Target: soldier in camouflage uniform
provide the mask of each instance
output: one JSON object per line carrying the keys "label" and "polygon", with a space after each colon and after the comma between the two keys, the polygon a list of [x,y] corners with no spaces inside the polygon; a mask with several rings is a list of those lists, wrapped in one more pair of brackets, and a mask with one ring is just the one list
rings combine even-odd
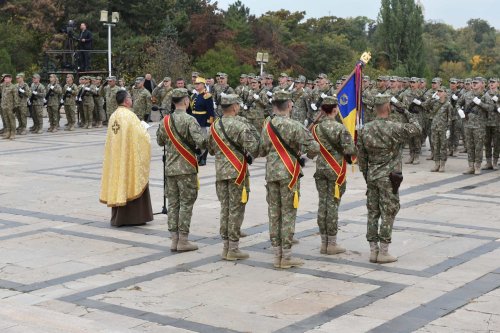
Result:
{"label": "soldier in camouflage uniform", "polygon": [[319,196],[319,203],[317,221],[321,237],[321,244],[320,253],[331,255],[345,252],[345,249],[337,245],[338,219],[338,208],[343,194],[346,188],[346,182],[344,181],[337,185],[337,181],[345,177],[338,173],[327,160],[331,155],[340,168],[351,162],[351,156],[357,154],[353,139],[350,134],[344,126],[335,119],[339,112],[337,98],[332,96],[327,96],[323,101],[321,108],[325,115],[313,129],[314,137],[322,148],[320,153],[316,161],[316,171],[314,175],[316,186]]}
{"label": "soldier in camouflage uniform", "polygon": [[151,95],[149,91],[144,88],[144,83],[145,79],[142,77],[137,77],[135,81],[135,85],[132,90],[133,108],[134,113],[138,116],[139,120],[146,120],[151,111],[152,106],[151,101]]}
{"label": "soldier in camouflage uniform", "polygon": [[442,80],[438,77],[432,79],[431,85],[431,89],[428,90],[424,93],[423,98],[426,102],[422,105],[425,109],[423,120],[423,139],[429,138],[429,142],[431,150],[431,155],[425,159],[427,160],[434,160],[434,155],[432,143],[431,128],[432,121],[434,114],[433,115],[434,110],[434,106],[437,100],[437,90],[441,85]]}
{"label": "soldier in camouflage uniform", "polygon": [[12,82],[12,78],[11,74],[6,74],[3,78],[2,90],[1,109],[4,114],[5,124],[5,130],[3,134],[4,139],[14,140],[16,133],[16,119],[14,109],[16,105],[19,98],[18,93],[16,86]]}
{"label": "soldier in camouflage uniform", "polygon": [[111,116],[118,106],[116,100],[116,95],[120,90],[120,89],[116,84],[116,77],[112,76],[107,78],[108,83],[104,90],[105,99],[106,103],[106,107],[107,119],[110,119]]}
{"label": "soldier in camouflage uniform", "polygon": [[377,81],[376,87],[371,90],[366,90],[363,92],[362,99],[363,103],[365,106],[365,113],[364,124],[368,123],[374,119],[375,119],[376,115],[374,111],[374,98],[377,94],[386,92],[386,86],[385,82],[387,77],[385,76],[378,76]]}
{"label": "soldier in camouflage uniform", "polygon": [[93,84],[95,87],[94,102],[95,106],[94,111],[94,115],[95,127],[100,128],[103,126],[102,124],[106,119],[104,108],[104,98],[105,94],[104,91],[104,87],[102,83],[102,76],[97,76],[93,82]]}
{"label": "soldier in camouflage uniform", "polygon": [[59,112],[60,100],[62,93],[62,88],[57,82],[57,78],[55,74],[51,74],[49,78],[49,83],[46,88],[47,88],[47,92],[46,96],[47,102],[47,110],[49,118],[49,122],[50,126],[49,127],[48,132],[57,132],[59,125]]}
{"label": "soldier in camouflage uniform", "polygon": [[450,130],[450,137],[448,140],[448,156],[454,156],[456,153],[458,148],[460,133],[460,129],[461,121],[456,109],[456,105],[459,98],[462,93],[459,88],[458,79],[454,78],[450,78],[450,88],[449,97],[450,103],[453,109]]}
{"label": "soldier in camouflage uniform", "polygon": [[168,199],[168,228],[171,234],[171,251],[192,251],[198,249],[195,244],[191,244],[188,240],[193,207],[198,195],[198,166],[196,160],[196,149],[206,149],[207,138],[195,118],[187,114],[186,111],[190,103],[187,88],[175,88],[172,93],[172,100],[176,108],[170,116],[171,125],[170,129],[178,144],[184,147],[186,153],[190,155],[190,159],[194,164],[192,164],[181,154],[167,134],[164,120],[159,126],[157,133],[157,143],[161,146],[166,146],[166,157],[165,168],[167,188],[166,194]]}
{"label": "soldier in camouflage uniform", "polygon": [[172,106],[172,93],[173,89],[171,85],[171,77],[165,77],[162,82],[159,83],[157,87],[153,90],[152,96],[152,100],[153,104],[158,105],[163,109],[164,109],[167,114],[171,112]]}
{"label": "soldier in camouflage uniform", "polygon": [[[396,180],[398,174],[396,170],[401,147],[409,137],[420,135],[421,128],[416,117],[405,109],[400,110],[409,118],[409,123],[396,123],[388,120],[391,111],[390,104],[391,94],[380,94],[375,97],[375,107],[377,114],[377,118],[364,126],[358,138],[358,155],[359,167],[367,183],[367,206],[368,212],[367,239],[370,245],[370,262],[386,263],[398,260],[387,252],[391,241],[392,229],[395,218],[400,207],[397,182],[392,183],[390,179]],[[379,218],[382,219],[379,232]]]}
{"label": "soldier in camouflage uniform", "polygon": [[486,127],[485,140],[485,149],[486,165],[482,169],[484,170],[493,169],[497,170],[499,168],[497,167],[500,149],[498,145],[498,136],[500,121],[500,115],[497,110],[496,104],[499,100],[498,87],[498,83],[496,78],[490,78],[489,83],[489,89],[483,98],[488,101],[489,101]]}
{"label": "soldier in camouflage uniform", "polygon": [[484,141],[486,129],[486,119],[489,111],[494,105],[488,95],[483,95],[484,87],[483,78],[479,77],[475,77],[472,83],[473,88],[470,92],[465,94],[459,99],[457,103],[460,108],[459,113],[465,113],[466,118],[465,125],[465,133],[469,167],[463,174],[480,174],[483,155]]}
{"label": "soldier in camouflage uniform", "polygon": [[32,83],[31,88],[32,94],[31,98],[32,102],[33,115],[33,121],[34,125],[29,129],[34,133],[39,134],[43,133],[43,106],[44,102],[43,100],[45,96],[45,88],[40,82],[40,74],[34,74],[32,78]]}
{"label": "soldier in camouflage uniform", "polygon": [[[292,242],[295,228],[295,221],[298,204],[299,189],[300,187],[299,180],[295,181],[291,174],[299,170],[299,156],[305,152],[310,159],[319,154],[319,145],[314,140],[310,132],[301,124],[289,118],[292,107],[291,94],[286,91],[279,91],[273,94],[273,116],[267,119],[260,139],[260,151],[259,156],[267,156],[266,171],[266,182],[270,236],[275,255],[274,262],[274,267],[281,268],[288,268],[304,264],[300,259],[292,258],[291,253]],[[288,147],[280,150],[281,156],[277,149],[282,145],[274,146],[272,137]],[[281,159],[288,156],[287,164]],[[279,133],[281,139],[277,138]]]}
{"label": "soldier in camouflage uniform", "polygon": [[[410,86],[408,90],[401,94],[401,99],[403,103],[409,111],[409,112],[414,114],[418,120],[421,127],[423,126],[423,110],[421,97],[422,93],[419,88],[419,84],[420,80],[416,77],[412,77],[409,81]],[[410,154],[408,158],[404,163],[407,164],[420,164],[421,145],[422,146],[420,137],[410,137],[409,140],[409,146]]]}
{"label": "soldier in camouflage uniform", "polygon": [[81,97],[83,109],[84,121],[82,127],[88,129],[92,129],[93,118],[93,114],[95,106],[94,100],[95,86],[91,84],[91,79],[89,76],[85,76],[84,79],[83,91]]}
{"label": "soldier in camouflage uniform", "polygon": [[249,82],[247,74],[241,74],[240,77],[240,85],[238,85],[235,89],[235,93],[239,96],[242,101],[245,101],[248,97],[248,93],[250,89],[248,84]]}
{"label": "soldier in camouflage uniform", "polygon": [[[258,156],[259,150],[259,134],[246,118],[238,116],[241,101],[238,95],[231,94],[222,97],[221,102],[223,116],[212,124],[208,140],[208,148],[211,155],[215,155],[216,183],[216,194],[221,203],[220,222],[220,234],[224,242],[222,258],[228,260],[247,259],[249,255],[239,250],[240,229],[244,218],[244,214],[249,190],[249,174],[247,162],[253,156]],[[236,165],[231,162],[230,157],[236,158],[242,164]],[[239,180],[240,172],[244,172],[244,176]]]}
{"label": "soldier in camouflage uniform", "polygon": [[219,84],[215,90],[214,101],[217,108],[215,109],[215,113],[218,118],[222,115],[221,103],[221,99],[223,95],[228,94],[235,94],[235,93],[234,89],[229,86],[227,82],[228,81],[228,77],[226,73],[220,73],[219,82]]}
{"label": "soldier in camouflage uniform", "polygon": [[76,102],[75,98],[78,92],[78,88],[74,82],[74,77],[71,73],[66,76],[66,83],[61,91],[63,92],[62,99],[62,103],[64,104],[64,108],[67,121],[67,123],[64,130],[73,131],[76,121]]}
{"label": "soldier in camouflage uniform", "polygon": [[317,117],[318,113],[319,113],[318,109],[321,104],[323,99],[327,96],[332,96],[336,94],[335,90],[329,86],[328,82],[328,78],[326,74],[320,73],[317,79],[317,83],[316,87],[310,95],[309,102],[308,123],[312,124]]}
{"label": "soldier in camouflage uniform", "polygon": [[452,122],[453,112],[453,108],[449,102],[446,89],[440,86],[437,90],[437,95],[439,98],[435,104],[434,108],[437,110],[434,114],[431,126],[431,131],[434,155],[435,166],[431,170],[431,172],[445,172],[445,166],[448,154],[447,147],[447,140],[450,135],[450,130]]}
{"label": "soldier in camouflage uniform", "polygon": [[289,78],[288,74],[284,73],[281,73],[278,79],[279,84],[275,87],[272,90],[273,93],[278,91],[283,90],[289,91],[290,85],[288,82],[288,78]]}
{"label": "soldier in camouflage uniform", "polygon": [[17,130],[17,134],[23,135],[27,135],[27,121],[28,111],[27,102],[31,95],[31,91],[29,86],[24,80],[24,73],[20,73],[16,75],[17,83],[16,87],[18,91],[19,99],[18,97],[17,103],[15,109],[16,116],[18,120],[19,126]]}
{"label": "soldier in camouflage uniform", "polygon": [[306,79],[304,76],[300,75],[295,81],[294,88],[292,92],[292,99],[293,103],[292,116],[291,114],[292,119],[296,120],[302,124],[305,124],[307,127],[306,123],[308,108],[308,98],[309,100],[308,94],[304,88],[305,83]]}
{"label": "soldier in camouflage uniform", "polygon": [[268,104],[269,106],[269,101],[266,88],[261,88],[257,78],[251,80],[251,89],[249,92],[249,96],[244,107],[244,117],[254,126],[256,130],[260,132],[262,129],[266,114],[266,108]]}

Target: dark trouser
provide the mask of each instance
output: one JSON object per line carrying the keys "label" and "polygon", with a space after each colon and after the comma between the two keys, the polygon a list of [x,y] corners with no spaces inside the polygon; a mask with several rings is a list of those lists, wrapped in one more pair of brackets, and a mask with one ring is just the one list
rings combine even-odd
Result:
{"label": "dark trouser", "polygon": [[80,53],[80,69],[83,71],[89,70],[90,68],[90,50],[81,50]]}
{"label": "dark trouser", "polygon": [[485,157],[490,160],[493,156],[493,158],[498,159],[500,150],[498,144],[498,127],[496,126],[486,126],[485,141],[484,140],[485,153]]}

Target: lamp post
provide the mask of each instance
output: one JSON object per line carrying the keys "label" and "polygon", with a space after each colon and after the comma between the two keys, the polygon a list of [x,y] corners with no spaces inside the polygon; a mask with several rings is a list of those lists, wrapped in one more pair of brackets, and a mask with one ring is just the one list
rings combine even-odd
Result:
{"label": "lamp post", "polygon": [[109,76],[113,75],[112,74],[111,57],[111,28],[114,27],[119,20],[119,13],[117,12],[112,12],[111,15],[111,21],[109,21],[108,12],[107,10],[101,10],[100,17],[100,21],[103,22],[103,25],[108,27],[108,68]]}
{"label": "lamp post", "polygon": [[264,65],[265,64],[269,62],[269,55],[268,53],[258,52],[256,58],[257,63],[261,64],[260,65],[260,74],[262,77],[263,73],[263,69]]}

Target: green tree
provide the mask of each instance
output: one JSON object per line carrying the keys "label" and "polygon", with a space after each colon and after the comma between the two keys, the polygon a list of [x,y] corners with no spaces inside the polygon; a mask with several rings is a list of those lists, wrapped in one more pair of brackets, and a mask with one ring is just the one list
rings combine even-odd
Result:
{"label": "green tree", "polygon": [[242,4],[243,3],[239,0],[229,6],[228,9],[224,14],[224,23],[227,29],[228,29],[235,34],[234,42],[238,45],[243,47],[247,47],[251,46],[254,42],[253,35],[251,29],[250,20],[256,18],[250,15],[250,9]]}

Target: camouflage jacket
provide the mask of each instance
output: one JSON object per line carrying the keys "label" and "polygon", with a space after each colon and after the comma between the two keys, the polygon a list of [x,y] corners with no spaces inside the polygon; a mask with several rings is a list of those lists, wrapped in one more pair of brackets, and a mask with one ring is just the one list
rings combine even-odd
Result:
{"label": "camouflage jacket", "polygon": [[439,100],[434,106],[437,110],[435,111],[431,126],[431,130],[436,131],[445,131],[450,128],[451,125],[453,109],[450,102],[446,101],[442,104]]}
{"label": "camouflage jacket", "polygon": [[96,91],[95,88],[95,86],[91,84],[87,85],[84,85],[83,90],[84,88],[84,93],[82,93],[83,106],[84,105],[91,106],[95,106],[94,99],[94,95]]}
{"label": "camouflage jacket", "polygon": [[94,101],[95,105],[101,108],[104,106],[104,86],[102,85],[98,86],[94,86],[95,90],[94,95]]}
{"label": "camouflage jacket", "polygon": [[392,111],[389,116],[389,120],[392,121],[396,122],[403,123],[407,122],[407,118],[405,117],[404,113],[398,112],[397,109],[401,110],[402,109],[407,109],[407,106],[402,102],[401,98],[401,95],[407,91],[395,90],[389,90],[385,93],[387,93],[391,95],[398,100],[396,101],[398,102],[392,102],[391,100],[391,107]]}
{"label": "camouflage jacket", "polygon": [[308,110],[307,100],[308,102],[308,96],[307,92],[303,89],[299,90],[295,89],[292,93],[292,99],[294,104],[291,115],[292,119],[293,119],[303,124],[307,118]]}
{"label": "camouflage jacket", "polygon": [[43,101],[46,93],[45,88],[41,83],[37,84],[32,83],[31,87],[32,95],[31,97],[32,101],[32,105],[37,106],[43,106],[44,102]]}
{"label": "camouflage jacket", "polygon": [[409,123],[401,123],[393,122],[387,119],[378,117],[364,126],[358,138],[358,159],[360,171],[362,172],[368,182],[377,180],[384,177],[388,177],[391,172],[395,171],[400,162],[400,152],[402,145],[406,142],[409,137],[418,136],[421,132],[421,127],[416,116],[406,111],[406,115],[409,119]]}
{"label": "camouflage jacket", "polygon": [[[78,92],[78,88],[76,84],[72,83],[74,84],[68,85],[69,84],[64,85],[63,90],[62,88],[63,93],[61,97],[64,103],[64,105],[71,106],[75,106],[76,102],[75,98]],[[68,88],[70,89],[72,90],[68,90]]]}
{"label": "camouflage jacket", "polygon": [[[259,139],[258,134],[254,126],[249,123],[245,118],[238,116],[223,116],[211,126],[215,128],[218,135],[227,146],[233,151],[240,161],[242,161],[244,157],[241,152],[242,151],[256,157],[259,152]],[[216,180],[236,179],[239,173],[233,166],[221,150],[215,141],[210,130],[208,138],[208,149],[210,154],[215,156]],[[237,149],[227,140],[221,129],[221,122],[223,122],[225,132],[232,141],[238,145]],[[247,177],[249,177],[249,172],[247,172]]]}
{"label": "camouflage jacket", "polygon": [[235,88],[235,93],[239,95],[242,100],[245,101],[248,97],[249,92],[250,88],[246,85],[240,85]]}
{"label": "camouflage jacket", "polygon": [[[174,128],[172,131],[178,140],[182,142],[184,147],[194,155],[196,153],[190,149],[189,146],[195,146],[200,149],[206,149],[207,139],[206,134],[203,133],[200,126],[194,117],[190,116],[183,110],[175,110],[170,117],[174,117],[175,127],[180,135],[180,138]],[[165,130],[164,121],[162,121],[157,131],[157,143],[161,146],[166,146],[166,155],[165,172],[167,176],[173,176],[198,173],[196,172],[198,171],[183,158],[170,140]]]}
{"label": "camouflage jacket", "polygon": [[18,91],[15,84],[11,83],[7,84],[3,84],[2,88],[2,92],[1,105],[2,110],[14,109],[14,108],[18,102],[19,97],[18,92]]}
{"label": "camouflage jacket", "polygon": [[161,98],[161,102],[160,107],[164,109],[165,109],[165,114],[170,113],[172,108],[172,96],[173,88],[169,87],[171,88],[165,89],[164,90],[164,94],[162,100]]}
{"label": "camouflage jacket", "polygon": [[50,93],[47,99],[47,106],[55,106],[55,107],[59,106],[60,101],[62,94],[62,87],[57,83],[53,84],[49,83],[46,88]]}
{"label": "camouflage jacket", "polygon": [[481,128],[486,126],[486,122],[488,111],[485,107],[489,106],[485,103],[482,103],[481,106],[476,105],[473,101],[475,97],[479,98],[483,101],[485,97],[481,92],[477,92],[470,90],[462,95],[458,101],[457,104],[458,107],[463,109],[466,115],[464,126],[466,128]]}
{"label": "camouflage jacket", "polygon": [[108,85],[104,88],[104,89],[106,104],[106,111],[109,115],[111,114],[117,109],[118,105],[116,99],[116,95],[120,90],[121,89],[117,86],[112,87]]}
{"label": "camouflage jacket", "polygon": [[[279,132],[282,137],[293,151],[292,153],[299,156],[306,153],[309,158],[314,158],[319,152],[319,145],[313,138],[311,133],[307,130],[303,124],[291,119],[287,116],[279,115],[272,117],[267,117],[260,139],[259,155],[263,157],[267,157],[266,170],[266,182],[278,181],[285,179],[291,179],[291,175],[287,170],[271,141],[267,132],[267,124],[270,120]],[[295,161],[295,156],[291,158]]]}
{"label": "camouflage jacket", "polygon": [[133,109],[134,113],[138,116],[141,121],[145,114],[149,114],[152,106],[151,101],[151,94],[147,89],[143,88],[139,89],[133,87],[132,91]]}
{"label": "camouflage jacket", "polygon": [[[248,119],[260,119],[265,118],[266,109],[269,104],[269,99],[267,95],[267,91],[264,87],[258,91],[250,90],[246,105],[249,105],[249,109],[244,112],[244,117]],[[258,95],[258,99],[255,99],[254,95]]]}
{"label": "camouflage jacket", "polygon": [[498,113],[497,108],[497,102],[491,99],[495,96],[500,99],[500,95],[498,91],[494,91],[490,90],[483,96],[482,103],[483,104],[485,104],[483,109],[487,110],[487,126],[499,126],[500,124],[500,113]]}
{"label": "camouflage jacket", "polygon": [[[20,85],[16,83],[16,87],[18,91],[18,97],[16,107],[20,107],[21,106],[26,107],[27,105],[27,101],[31,96],[31,90],[29,86],[26,82],[22,82],[24,83]],[[20,89],[24,90],[23,94],[22,92],[18,90]]]}
{"label": "camouflage jacket", "polygon": [[[337,162],[341,165],[344,155],[356,155],[357,151],[352,137],[344,125],[338,123],[335,119],[329,118],[323,118],[315,128],[316,133],[322,146],[331,153]],[[319,154],[316,161],[316,170],[323,170],[322,175],[327,175],[329,179],[336,180],[337,176],[321,154]]]}

